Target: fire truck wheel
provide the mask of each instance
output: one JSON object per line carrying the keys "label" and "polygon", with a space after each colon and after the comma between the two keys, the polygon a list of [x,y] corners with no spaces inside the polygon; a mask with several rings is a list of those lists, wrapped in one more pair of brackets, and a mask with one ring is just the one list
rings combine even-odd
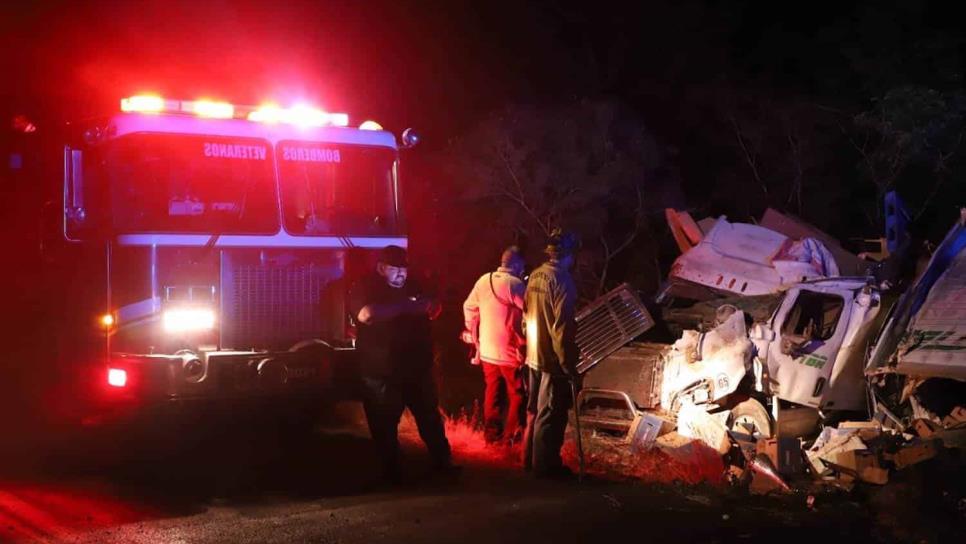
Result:
{"label": "fire truck wheel", "polygon": [[768,412],[760,402],[752,398],[750,398],[739,403],[732,408],[729,418],[729,428],[733,431],[751,435],[756,438],[767,437],[772,437],[772,423]]}

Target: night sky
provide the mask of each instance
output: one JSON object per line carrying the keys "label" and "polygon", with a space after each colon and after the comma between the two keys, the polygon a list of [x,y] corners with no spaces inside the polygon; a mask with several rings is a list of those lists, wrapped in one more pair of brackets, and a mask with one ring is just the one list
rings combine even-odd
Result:
{"label": "night sky", "polygon": [[[919,85],[943,92],[962,90],[965,65],[963,21],[941,2],[841,2],[794,4],[768,2],[696,0],[643,2],[627,6],[622,2],[526,4],[505,1],[483,2],[197,2],[171,1],[9,3],[0,8],[0,45],[3,49],[0,112],[5,120],[23,112],[42,126],[113,111],[119,98],[146,90],[178,98],[212,97],[244,104],[306,100],[332,111],[347,111],[355,120],[373,118],[397,133],[410,125],[423,131],[425,153],[440,152],[488,113],[515,104],[563,104],[586,99],[618,100],[637,110],[658,141],[673,155],[695,215],[724,214],[749,221],[774,202],[744,202],[718,196],[701,198],[749,173],[734,152],[729,112],[767,101],[805,103],[826,115],[806,136],[821,144],[888,90],[905,85]],[[813,173],[816,187],[839,186],[827,196],[819,190],[811,207],[821,211],[820,202],[870,198],[857,183],[856,161],[846,148],[827,152],[826,173]],[[806,218],[838,235],[877,234],[874,219],[848,220],[846,208]]]}
{"label": "night sky", "polygon": [[950,35],[960,48],[962,24],[938,3],[902,3],[906,8],[880,8],[881,2],[810,3],[791,6],[767,2],[677,1],[642,2],[628,8],[616,2],[574,3],[569,6],[522,6],[512,2],[181,2],[30,2],[6,4],[2,9],[3,105],[40,113],[86,114],[112,107],[118,97],[145,89],[186,97],[205,94],[244,103],[307,97],[332,109],[380,119],[393,128],[411,123],[448,133],[485,111],[509,101],[546,101],[604,94],[622,97],[650,114],[659,125],[673,124],[673,103],[685,86],[752,82],[783,92],[846,100],[862,91],[874,94],[893,83],[888,79],[902,77],[906,83],[947,84],[953,70],[962,75],[962,62],[938,66],[946,57],[912,42]]}

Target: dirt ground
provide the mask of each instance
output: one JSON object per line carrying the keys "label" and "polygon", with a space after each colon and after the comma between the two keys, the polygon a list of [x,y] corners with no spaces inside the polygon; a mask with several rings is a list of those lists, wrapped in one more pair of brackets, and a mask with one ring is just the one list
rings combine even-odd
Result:
{"label": "dirt ground", "polygon": [[[711,463],[697,460],[689,481],[675,476],[686,466],[673,466],[657,455],[629,463],[615,462],[616,452],[589,444],[588,476],[581,484],[535,481],[517,469],[519,450],[485,448],[480,434],[464,421],[450,420],[447,430],[463,473],[454,481],[430,478],[426,459],[410,420],[403,421],[407,482],[400,488],[385,488],[374,478],[376,461],[356,403],[340,405],[338,415],[309,434],[285,434],[265,428],[208,429],[203,433],[181,434],[178,448],[160,434],[155,442],[102,434],[94,444],[77,435],[69,444],[48,442],[28,456],[5,455],[0,486],[0,542],[152,543],[157,542],[481,542],[586,541],[635,535],[661,541],[747,542],[752,541],[814,542],[835,535],[836,541],[919,542],[954,541],[961,533],[963,517],[949,517],[926,498],[929,482],[920,481],[845,494],[818,494],[810,507],[805,494],[770,497],[753,496],[722,484]],[[573,446],[568,444],[565,455],[573,464]]]}

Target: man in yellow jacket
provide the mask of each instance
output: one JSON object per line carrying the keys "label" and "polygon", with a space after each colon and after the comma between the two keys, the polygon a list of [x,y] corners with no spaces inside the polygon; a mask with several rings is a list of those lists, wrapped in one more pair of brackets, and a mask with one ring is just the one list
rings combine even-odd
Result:
{"label": "man in yellow jacket", "polygon": [[529,368],[529,383],[528,424],[525,439],[524,468],[540,478],[568,479],[573,477],[573,472],[563,465],[560,454],[572,401],[571,381],[578,382],[579,376],[576,370],[580,354],[576,342],[576,323],[575,318],[577,299],[576,287],[570,271],[580,244],[575,234],[554,230],[545,251],[549,259],[530,275],[525,297],[526,309],[525,315],[527,350],[526,362]]}

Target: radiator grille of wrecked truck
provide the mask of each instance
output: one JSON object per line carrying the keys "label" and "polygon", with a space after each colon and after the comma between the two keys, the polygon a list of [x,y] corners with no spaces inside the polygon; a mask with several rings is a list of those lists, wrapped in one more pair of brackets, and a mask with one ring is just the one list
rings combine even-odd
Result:
{"label": "radiator grille of wrecked truck", "polygon": [[654,321],[634,291],[626,283],[600,297],[581,310],[576,317],[577,325],[577,342],[580,352],[580,359],[577,371],[582,374],[627,343],[654,326]]}

